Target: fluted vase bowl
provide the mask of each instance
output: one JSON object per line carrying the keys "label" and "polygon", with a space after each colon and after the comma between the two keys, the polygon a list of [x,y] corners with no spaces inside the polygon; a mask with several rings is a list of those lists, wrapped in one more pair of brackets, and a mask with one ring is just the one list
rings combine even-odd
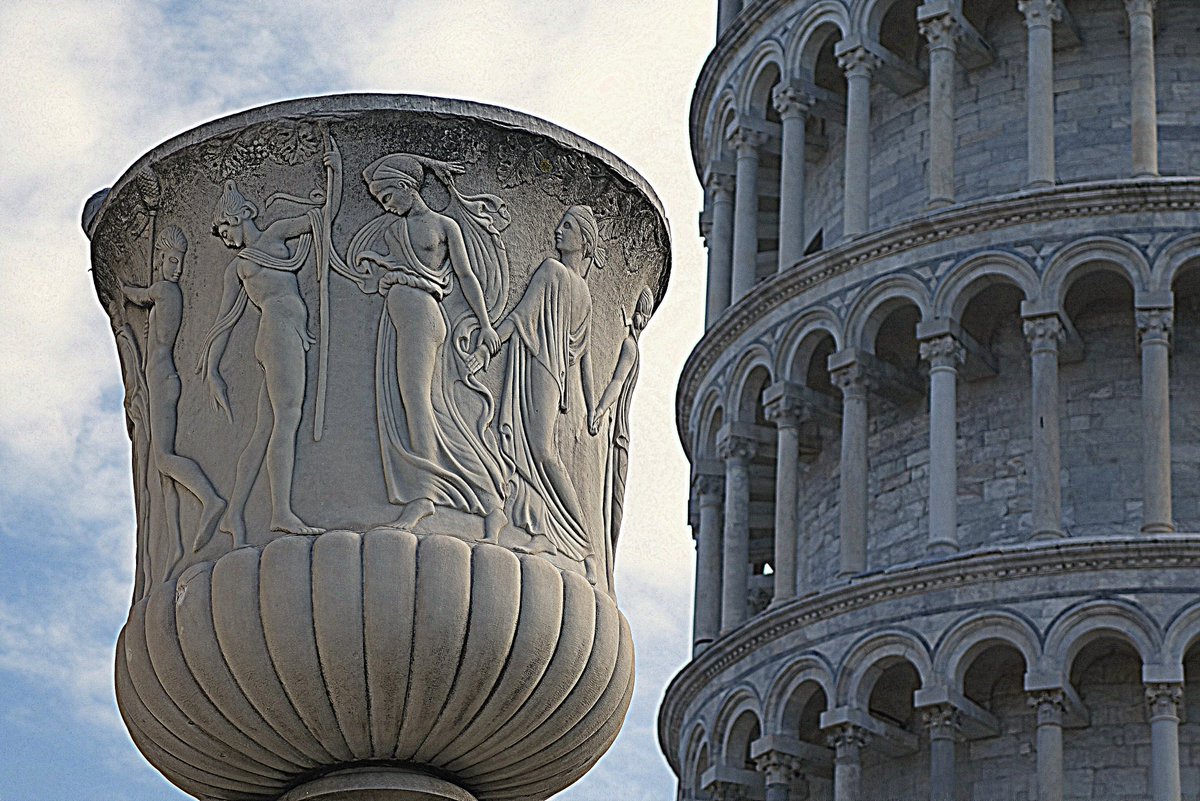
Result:
{"label": "fluted vase bowl", "polygon": [[110,317],[122,368],[138,522],[134,598],[115,656],[118,706],[138,749],[174,784],[198,798],[375,801],[546,799],[582,776],[616,739],[633,691],[633,647],[627,623],[617,607],[612,568],[622,516],[629,443],[628,412],[638,369],[640,336],[663,295],[669,268],[668,234],[659,203],[642,178],[605,150],[547,123],[502,109],[432,98],[360,95],[292,101],[243,113],[195,129],[153,150],[84,208],[98,292]]}

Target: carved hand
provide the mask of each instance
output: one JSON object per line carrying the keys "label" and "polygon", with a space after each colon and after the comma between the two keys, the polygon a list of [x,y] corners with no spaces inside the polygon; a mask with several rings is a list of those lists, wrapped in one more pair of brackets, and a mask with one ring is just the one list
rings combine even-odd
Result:
{"label": "carved hand", "polygon": [[336,143],[331,141],[331,150],[325,153],[323,159],[323,163],[325,167],[335,172],[340,172],[342,165],[341,155],[337,147]]}
{"label": "carved hand", "polygon": [[484,324],[480,332],[479,343],[481,347],[486,347],[489,357],[497,354],[501,346],[501,342],[498,334],[492,326]]}
{"label": "carved hand", "polygon": [[599,434],[601,421],[602,413],[598,411],[590,416],[588,424],[588,431],[591,436],[596,436]]}
{"label": "carved hand", "polygon": [[480,344],[475,351],[466,357],[466,364],[470,373],[475,374],[487,368],[491,358],[491,354],[485,345]]}

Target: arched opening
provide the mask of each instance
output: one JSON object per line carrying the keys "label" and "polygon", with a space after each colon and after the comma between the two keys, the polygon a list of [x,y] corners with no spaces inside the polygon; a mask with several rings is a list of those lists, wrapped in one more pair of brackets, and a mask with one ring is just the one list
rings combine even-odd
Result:
{"label": "arched opening", "polygon": [[[903,657],[894,656],[886,658],[873,668],[877,675],[868,695],[868,711],[874,717],[901,730],[916,734],[921,731],[920,716],[913,704],[914,692],[922,685],[916,666]],[[928,746],[924,743],[919,751],[901,756],[890,756],[881,749],[868,747],[863,750],[863,787],[887,788],[886,797],[901,798],[915,798],[928,797]]]}
{"label": "arched opening", "polygon": [[[827,747],[826,736],[820,726],[820,716],[829,706],[825,690],[815,681],[810,680],[800,683],[792,692],[785,703],[781,718],[782,730],[787,735],[795,737],[801,741],[819,747]],[[818,771],[808,771],[805,775],[809,797],[815,799],[832,798],[833,786],[831,779]]]}
{"label": "arched opening", "polygon": [[963,306],[959,321],[965,334],[985,349],[994,362],[973,372],[960,365],[957,412],[958,458],[957,466],[958,534],[960,548],[967,550],[986,545],[1021,541],[1027,534],[1027,524],[1022,521],[1031,509],[1030,488],[1027,473],[1031,443],[1028,435],[1031,403],[1030,364],[1019,305],[1025,298],[1022,290],[1006,280],[985,283],[982,279],[970,288],[976,291]]}
{"label": "arched opening", "polygon": [[687,795],[687,801],[706,801],[706,795],[703,789],[703,777],[710,767],[709,749],[707,743],[703,743],[694,762],[690,777],[690,781],[685,791]]}
{"label": "arched opening", "polygon": [[746,710],[739,714],[731,726],[726,740],[725,757],[726,766],[747,770],[754,770],[754,763],[751,757],[751,746],[753,742],[761,737],[761,725],[757,716],[752,711]]}
{"label": "arched opening", "polygon": [[811,255],[838,243],[842,236],[842,181],[845,140],[845,118],[838,105],[844,104],[846,92],[845,78],[835,55],[835,46],[842,38],[841,31],[831,22],[817,27],[809,37],[801,59],[801,74],[810,75],[815,86],[836,103],[818,104],[808,118],[806,129],[806,148],[809,161],[805,179],[805,228],[806,236],[805,255]]}
{"label": "arched opening", "polygon": [[[892,566],[924,557],[927,552],[928,474],[928,420],[927,381],[920,376],[920,354],[915,328],[921,317],[920,309],[909,298],[892,298],[879,306],[871,315],[864,329],[863,347],[875,355],[877,363],[866,367],[871,382],[868,394],[868,486],[867,565],[874,568]],[[877,533],[887,531],[889,536],[881,537]]]}
{"label": "arched opening", "polygon": [[757,188],[757,253],[755,271],[756,282],[775,274],[778,264],[781,154],[780,117],[774,106],[773,95],[781,80],[781,72],[777,64],[770,62],[762,67],[750,88],[748,106],[751,116],[766,123],[767,139],[759,149]]}
{"label": "arched opening", "polygon": [[[1079,650],[1069,666],[1070,680],[1090,715],[1090,725],[1080,728],[1065,728],[1063,732],[1063,765],[1067,766],[1073,795],[1082,798],[1114,797],[1114,783],[1119,783],[1121,797],[1149,797],[1149,728],[1144,686],[1141,681],[1141,658],[1129,642],[1119,636],[1105,632],[1091,640]],[[1099,764],[1092,756],[1105,753],[1106,759]]]}
{"label": "arched opening", "polygon": [[753,425],[758,445],[749,464],[749,567],[750,571],[748,604],[750,614],[754,615],[766,609],[774,595],[775,490],[777,444],[776,427],[767,419],[763,395],[771,382],[771,376],[765,367],[758,366],[751,371],[743,384],[739,404],[739,420]]}
{"label": "arched opening", "polygon": [[1172,508],[1177,530],[1183,532],[1200,532],[1200,464],[1195,457],[1193,449],[1200,445],[1200,391],[1193,391],[1193,376],[1200,375],[1200,271],[1200,258],[1184,265],[1173,282],[1174,311],[1170,358],[1170,385],[1172,460],[1171,470],[1173,503]]}
{"label": "arched opening", "polygon": [[1029,707],[1024,689],[1025,659],[1019,650],[1007,642],[993,641],[981,645],[968,655],[969,663],[961,671],[963,695],[996,717],[1000,729],[995,735],[978,740],[960,742],[957,777],[959,788],[968,792],[963,796],[980,801],[1007,801],[1024,791],[1033,798],[1037,787],[1014,786],[1014,777],[1036,776],[1036,759],[1028,745],[1034,741],[1036,713]]}
{"label": "arched opening", "polygon": [[797,497],[797,530],[791,534],[797,538],[797,573],[798,591],[802,594],[822,586],[837,574],[839,557],[837,541],[838,523],[837,484],[839,480],[840,450],[840,432],[836,412],[841,403],[840,392],[832,385],[827,365],[829,356],[837,349],[833,334],[824,330],[815,330],[805,336],[792,352],[787,374],[789,380],[805,388],[821,406],[814,404],[814,416],[804,421],[800,427],[802,476]]}
{"label": "arched opening", "polygon": [[1126,274],[1107,262],[1084,264],[1064,297],[1064,311],[1083,342],[1084,358],[1071,364],[1060,357],[1061,438],[1063,525],[1070,536],[1130,535],[1140,531],[1142,499],[1142,437],[1140,363],[1133,309],[1133,289]]}
{"label": "arched opening", "polygon": [[1184,692],[1179,711],[1181,720],[1179,731],[1182,796],[1186,798],[1200,798],[1200,639],[1196,639],[1185,652],[1183,661],[1184,673]]}

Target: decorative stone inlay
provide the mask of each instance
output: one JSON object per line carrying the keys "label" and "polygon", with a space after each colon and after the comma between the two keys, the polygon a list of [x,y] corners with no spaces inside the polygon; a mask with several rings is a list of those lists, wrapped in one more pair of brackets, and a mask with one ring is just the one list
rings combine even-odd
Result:
{"label": "decorative stone inlay", "polygon": [[966,360],[966,349],[954,336],[946,334],[921,341],[919,347],[921,359],[929,363],[932,368],[956,368]]}

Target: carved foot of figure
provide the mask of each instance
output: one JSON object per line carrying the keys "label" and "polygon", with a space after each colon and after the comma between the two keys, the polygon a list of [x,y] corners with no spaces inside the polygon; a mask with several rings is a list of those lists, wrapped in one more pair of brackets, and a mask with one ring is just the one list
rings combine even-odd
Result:
{"label": "carved foot of figure", "polygon": [[507,516],[502,509],[495,509],[486,516],[484,523],[484,537],[483,541],[494,544],[499,544],[501,533],[509,522]]}
{"label": "carved foot of figure", "polygon": [[197,552],[207,545],[216,532],[218,524],[227,507],[226,501],[218,497],[214,497],[204,505],[198,533],[193,543],[193,553]]}
{"label": "carved foot of figure", "polygon": [[247,543],[246,536],[246,528],[243,516],[239,513],[236,513],[231,507],[226,509],[220,520],[219,529],[220,531],[231,535],[233,548],[243,547]]}
{"label": "carved foot of figure", "polygon": [[597,579],[596,560],[594,555],[589,555],[584,561],[585,574],[588,581],[593,585],[597,585]]}
{"label": "carved foot of figure", "polygon": [[420,499],[407,504],[399,518],[391,524],[391,527],[404,531],[414,532],[415,527],[420,521],[434,513],[434,506],[431,500],[425,499]]}
{"label": "carved foot of figure", "polygon": [[307,524],[291,511],[280,514],[274,515],[270,525],[271,530],[290,534],[303,535],[316,535],[324,533],[325,529]]}
{"label": "carved foot of figure", "polygon": [[521,545],[513,546],[513,550],[522,553],[537,555],[538,554],[552,554],[557,552],[553,545],[547,537],[541,534],[530,537],[528,542]]}

